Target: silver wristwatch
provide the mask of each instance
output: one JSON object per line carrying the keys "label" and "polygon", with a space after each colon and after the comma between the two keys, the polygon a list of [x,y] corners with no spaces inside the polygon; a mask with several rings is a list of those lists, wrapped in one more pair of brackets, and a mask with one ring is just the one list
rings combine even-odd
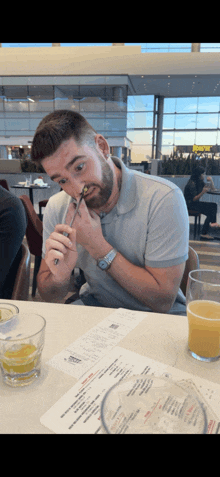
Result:
{"label": "silver wristwatch", "polygon": [[107,270],[109,268],[117,253],[117,252],[114,248],[108,252],[104,257],[97,260],[97,264],[100,269],[103,270]]}

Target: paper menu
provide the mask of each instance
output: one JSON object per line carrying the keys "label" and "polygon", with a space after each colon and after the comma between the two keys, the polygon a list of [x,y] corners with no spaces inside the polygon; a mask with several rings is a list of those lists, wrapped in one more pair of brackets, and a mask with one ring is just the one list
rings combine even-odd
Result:
{"label": "paper menu", "polygon": [[86,333],[76,340],[66,348],[49,360],[47,364],[48,364],[78,379],[90,368],[101,359],[147,316],[147,312],[138,312],[134,310],[119,308],[97,325],[95,326]]}
{"label": "paper menu", "polygon": [[146,357],[120,347],[115,347],[110,353],[101,360],[61,398],[41,417],[41,423],[55,433],[74,434],[92,434],[101,432],[100,413],[100,408],[103,397],[109,388],[123,377],[127,377],[136,374],[154,374],[157,376],[165,376],[181,382],[188,388],[193,388],[194,392],[203,400],[208,418],[208,433],[220,433],[220,424],[218,421],[220,418],[220,385],[208,381]]}

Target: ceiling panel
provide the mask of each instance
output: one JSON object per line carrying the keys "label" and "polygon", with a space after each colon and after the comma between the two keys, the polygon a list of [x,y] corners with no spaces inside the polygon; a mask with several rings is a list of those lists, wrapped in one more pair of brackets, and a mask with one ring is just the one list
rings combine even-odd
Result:
{"label": "ceiling panel", "polygon": [[129,77],[134,90],[134,94],[161,95],[167,97],[176,97],[199,96],[220,96],[220,74],[218,75],[186,75],[182,76],[178,75],[163,75],[159,76],[137,75],[132,75]]}

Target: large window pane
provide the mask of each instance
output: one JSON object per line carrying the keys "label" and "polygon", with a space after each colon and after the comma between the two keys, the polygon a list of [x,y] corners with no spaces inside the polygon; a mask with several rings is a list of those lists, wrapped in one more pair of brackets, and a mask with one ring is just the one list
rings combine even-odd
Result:
{"label": "large window pane", "polygon": [[119,132],[121,132],[121,135],[126,135],[126,119],[114,118],[108,118],[107,120],[106,118],[105,125],[106,131]]}
{"label": "large window pane", "polygon": [[79,112],[79,98],[78,100],[79,92],[79,87],[74,85],[62,85],[58,87],[56,86],[54,87],[55,105],[55,109],[68,109],[73,110]]}
{"label": "large window pane", "polygon": [[37,128],[41,120],[40,118],[32,119],[34,118],[30,119],[30,129],[31,131],[35,131]]}
{"label": "large window pane", "polygon": [[128,112],[131,111],[153,111],[154,107],[154,96],[152,95],[139,95],[135,96],[128,96],[127,103],[127,108]]}
{"label": "large window pane", "polygon": [[128,120],[127,125],[128,128],[152,128],[153,126],[153,113],[149,112],[148,113],[142,112],[136,112],[132,113],[128,113],[127,116]]}
{"label": "large window pane", "polygon": [[220,145],[220,132],[218,129],[216,136],[216,144]]}
{"label": "large window pane", "polygon": [[196,112],[197,110],[197,98],[193,97],[194,98],[190,98],[186,97],[187,98],[176,98],[176,112]]}
{"label": "large window pane", "polygon": [[88,118],[87,114],[85,113],[81,114],[86,118],[92,127],[93,127],[98,134],[100,130],[106,130],[106,126],[105,119],[101,118]]}
{"label": "large window pane", "polygon": [[106,111],[127,111],[127,97],[126,88],[122,87],[106,87],[105,96],[106,104],[105,102]]}
{"label": "large window pane", "polygon": [[173,152],[173,145],[162,145],[162,155],[166,155],[170,156]]}
{"label": "large window pane", "polygon": [[171,113],[176,111],[176,98],[165,98],[164,101],[164,113]]}
{"label": "large window pane", "polygon": [[132,142],[131,149],[131,158],[132,162],[137,162],[139,163],[146,160],[151,157],[152,151],[152,131],[128,131],[127,134],[128,140],[129,138]]}
{"label": "large window pane", "polygon": [[55,99],[55,110],[62,109],[67,109],[79,112],[79,101],[72,99],[73,100],[66,98],[59,98]]}
{"label": "large window pane", "polygon": [[53,86],[47,85],[43,86],[29,86],[29,91],[30,103],[29,107],[31,112],[39,111],[52,112],[54,109],[54,93]]}
{"label": "large window pane", "polygon": [[29,130],[29,119],[22,119],[16,118],[18,119],[7,119],[6,124],[6,131],[10,130],[14,131],[14,130],[18,131],[17,130],[25,131]]}
{"label": "large window pane", "polygon": [[6,99],[5,102],[5,111],[8,112],[22,112],[24,111],[28,113],[29,108],[29,104],[28,100],[24,101],[20,101],[16,100]]}
{"label": "large window pane", "polygon": [[86,85],[88,86],[80,86],[79,95],[80,93],[80,111],[104,111],[105,109],[105,88],[104,86],[94,85],[96,86],[90,85]]}
{"label": "large window pane", "polygon": [[152,144],[152,131],[140,131],[136,130],[134,131],[131,130],[127,131],[127,138],[133,142],[135,144],[143,145],[148,144]]}
{"label": "large window pane", "polygon": [[218,112],[220,109],[220,97],[199,97],[198,100],[198,112]]}
{"label": "large window pane", "polygon": [[162,142],[163,146],[168,146],[173,145],[174,141],[174,132],[163,132],[162,137]]}
{"label": "large window pane", "polygon": [[0,96],[0,111],[4,111],[4,96]]}
{"label": "large window pane", "polygon": [[54,104],[53,100],[39,100],[35,99],[37,100],[33,103],[31,102],[29,107],[31,112],[40,111],[45,111],[45,113],[48,113],[53,111],[54,109]]}
{"label": "large window pane", "polygon": [[99,97],[85,97],[80,100],[80,110],[81,112],[92,111],[100,111],[100,112],[105,110],[105,100]]}
{"label": "large window pane", "polygon": [[218,114],[198,114],[197,117],[197,127],[198,129],[203,128],[207,129],[208,128],[213,129],[218,127]]}
{"label": "large window pane", "polygon": [[170,115],[166,114],[168,115],[164,115],[163,120],[163,129],[174,129],[175,125],[175,115],[169,114]]}
{"label": "large window pane", "polygon": [[196,125],[196,114],[186,114],[188,115],[180,114],[176,114],[176,129],[195,129]]}
{"label": "large window pane", "polygon": [[176,131],[174,135],[174,145],[191,145],[195,144],[195,131],[189,132],[188,130],[187,132],[181,131]]}
{"label": "large window pane", "polygon": [[196,131],[196,140],[195,144],[200,145],[215,145],[217,140],[217,129],[216,131],[212,131],[208,132],[204,131]]}
{"label": "large window pane", "polygon": [[160,53],[163,52],[191,52],[191,43],[141,43],[141,51],[144,52]]}
{"label": "large window pane", "polygon": [[220,50],[220,43],[201,43],[200,46],[200,51],[203,52],[219,52]]}
{"label": "large window pane", "polygon": [[0,128],[1,134],[3,134],[5,130],[5,123],[4,119],[0,119]]}

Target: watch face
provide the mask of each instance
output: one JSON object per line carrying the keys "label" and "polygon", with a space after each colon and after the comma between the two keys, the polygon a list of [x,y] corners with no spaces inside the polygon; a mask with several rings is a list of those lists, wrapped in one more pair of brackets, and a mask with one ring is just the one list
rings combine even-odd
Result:
{"label": "watch face", "polygon": [[98,264],[98,265],[102,270],[106,269],[108,265],[106,261],[104,260],[100,260]]}

